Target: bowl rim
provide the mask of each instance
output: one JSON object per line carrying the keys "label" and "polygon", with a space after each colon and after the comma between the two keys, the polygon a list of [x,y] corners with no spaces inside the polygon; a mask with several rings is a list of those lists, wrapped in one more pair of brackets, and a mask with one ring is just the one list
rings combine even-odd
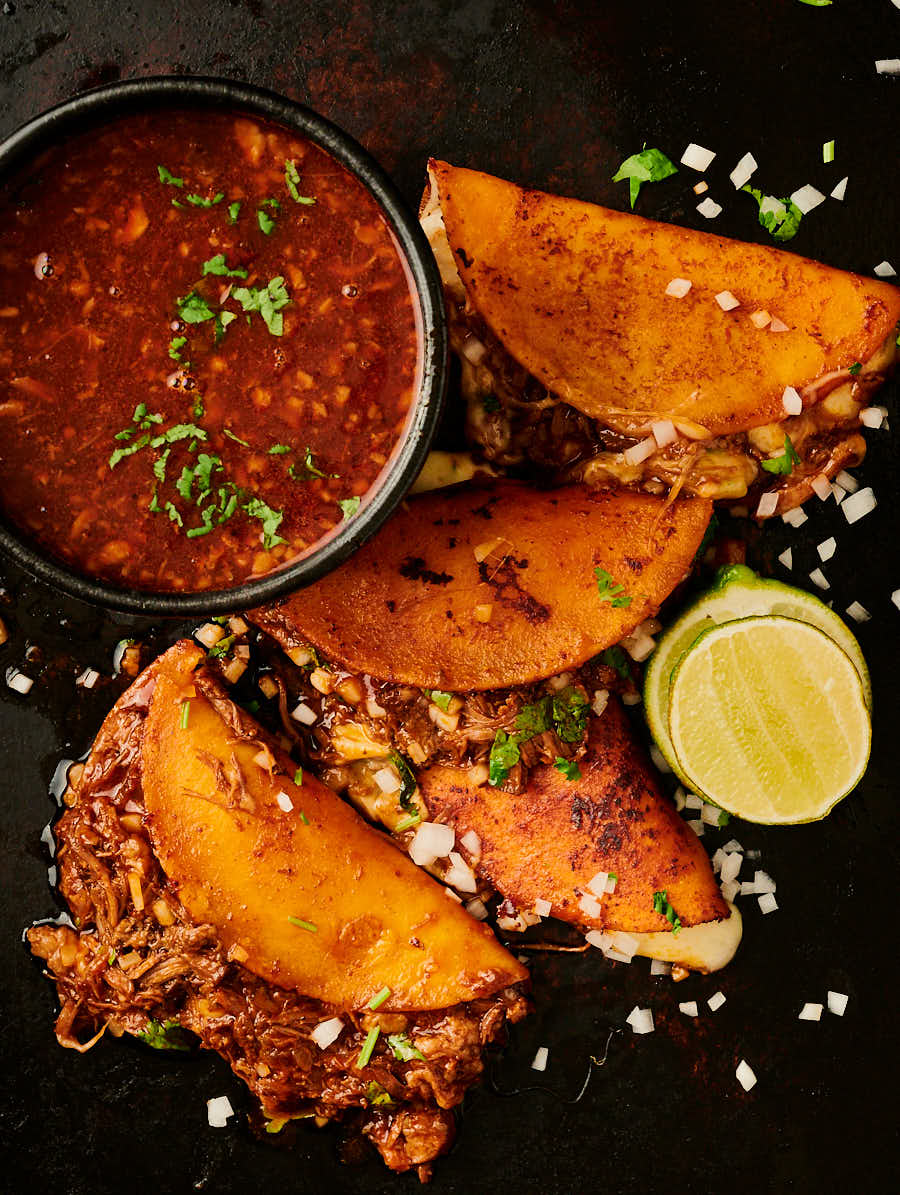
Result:
{"label": "bowl rim", "polygon": [[0,142],[0,186],[9,173],[63,137],[134,112],[196,104],[204,108],[240,110],[279,123],[309,138],[337,159],[371,193],[391,229],[406,262],[419,307],[421,345],[420,380],[405,432],[394,451],[394,460],[359,515],[341,525],[320,547],[280,570],[226,589],[162,592],[120,587],[78,572],[39,548],[0,514],[0,548],[32,576],[90,604],[125,613],[173,616],[234,612],[270,602],[306,586],[339,566],[381,527],[404,497],[424,464],[442,414],[448,375],[448,333],[442,286],[437,266],[422,228],[385,170],[352,136],[309,107],[270,90],[227,79],[207,76],[165,75],[121,81],[86,90],[34,116]]}

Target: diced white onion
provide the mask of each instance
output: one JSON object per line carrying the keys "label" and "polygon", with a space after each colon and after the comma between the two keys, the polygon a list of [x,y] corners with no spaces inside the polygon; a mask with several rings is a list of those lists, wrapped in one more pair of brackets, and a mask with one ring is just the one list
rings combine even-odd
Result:
{"label": "diced white onion", "polygon": [[782,521],[787,524],[795,528],[800,526],[807,521],[808,517],[801,507],[797,507],[782,515]]}
{"label": "diced white onion", "polygon": [[680,1012],[685,1015],[691,1017],[697,1017],[699,1014],[699,1009],[696,1001],[680,1002],[678,1006]]}
{"label": "diced white onion", "polygon": [[841,470],[836,476],[835,481],[848,493],[855,493],[859,487],[859,481],[851,474],[845,470]]}
{"label": "diced white onion", "polygon": [[837,546],[836,539],[832,536],[823,541],[817,545],[817,551],[822,562],[826,562],[834,556]]}
{"label": "diced white onion", "polygon": [[739,842],[736,839],[732,838],[722,846],[722,850],[727,853],[735,852],[744,853],[743,848]]}
{"label": "diced white onion", "polygon": [[598,898],[603,896],[605,892],[608,878],[608,872],[602,871],[594,875],[587,885],[588,891]]}
{"label": "diced white onion", "polygon": [[226,1127],[227,1120],[235,1114],[227,1096],[221,1096],[207,1100],[208,1123],[210,1127],[219,1128]]}
{"label": "diced white onion", "polygon": [[609,875],[606,882],[605,891],[606,894],[612,894],[615,890],[618,881],[617,876]]}
{"label": "diced white onion", "polygon": [[672,770],[665,758],[654,742],[650,746],[650,753],[651,759],[657,770],[664,774],[669,774]]}
{"label": "diced white onion", "polygon": [[369,698],[366,702],[366,708],[369,715],[374,718],[381,718],[385,717],[387,712],[385,708],[378,704],[376,700]]}
{"label": "diced white onion", "polygon": [[617,952],[625,956],[630,959],[635,954],[640,943],[639,939],[623,931],[616,931],[611,934],[613,946]]}
{"label": "diced white onion", "polygon": [[344,1026],[342,1019],[338,1017],[334,1017],[317,1024],[311,1033],[311,1038],[319,1048],[324,1050],[338,1038]]}
{"label": "diced white onion", "polygon": [[769,331],[773,333],[782,333],[790,331],[789,326],[777,317],[772,317],[769,326]]}
{"label": "diced white onion", "polygon": [[830,480],[824,473],[820,473],[813,478],[810,483],[813,492],[823,501],[827,500],[831,495],[831,484]]}
{"label": "diced white onion", "polygon": [[776,491],[766,491],[761,496],[756,511],[756,517],[765,518],[774,515],[777,509],[779,499]]}
{"label": "diced white onion", "polygon": [[722,883],[720,887],[723,897],[728,901],[734,902],[735,897],[739,894],[741,887],[741,883],[736,880],[731,880]]}
{"label": "diced white onion", "polygon": [[626,463],[633,466],[639,464],[650,457],[657,449],[657,443],[654,437],[650,436],[625,450],[623,455]]}
{"label": "diced white onion", "polygon": [[601,902],[593,895],[589,892],[585,892],[580,896],[578,904],[581,910],[586,916],[597,919],[601,919],[603,911]]}
{"label": "diced white onion", "polygon": [[749,316],[750,320],[757,329],[764,329],[771,321],[771,316],[769,312],[763,309],[754,312]]}
{"label": "diced white onion", "polygon": [[875,509],[877,502],[871,487],[864,487],[848,497],[840,507],[849,525],[854,523]]}
{"label": "diced white onion", "polygon": [[469,336],[463,345],[461,351],[463,356],[472,364],[477,366],[483,359],[487,351],[486,347],[477,337]]}
{"label": "diced white onion", "polygon": [[534,910],[535,914],[543,918],[551,915],[552,910],[552,906],[551,902],[542,898],[538,898],[534,904]]}
{"label": "diced white onion", "polygon": [[654,1031],[654,1024],[652,1011],[649,1009],[642,1009],[636,1006],[626,1019],[626,1023],[630,1025],[635,1034],[646,1034]]}
{"label": "diced white onion", "polygon": [[276,797],[277,804],[283,811],[288,812],[294,808],[293,803],[289,795],[283,791],[279,791]]}
{"label": "diced white onion", "polygon": [[454,848],[455,834],[451,827],[439,823],[421,822],[409,845],[409,856],[418,866],[428,866],[440,857],[447,857]]}
{"label": "diced white onion", "polygon": [[609,699],[609,694],[607,690],[600,690],[594,692],[591,708],[594,714],[599,717],[604,713]]}
{"label": "diced white onion", "polygon": [[96,683],[100,675],[97,671],[91,668],[86,668],[77,678],[75,684],[88,689],[92,688]]}
{"label": "diced white onion", "polygon": [[727,311],[732,310],[740,306],[740,302],[730,291],[726,290],[715,294],[715,300],[723,311]]}
{"label": "diced white onion", "polygon": [[676,789],[674,795],[674,800],[677,813],[680,812],[686,807],[686,794],[684,789],[680,784]]}
{"label": "diced white onion", "polygon": [[778,889],[775,882],[766,872],[756,869],[754,879],[756,893],[773,893]]}
{"label": "diced white onion", "polygon": [[743,896],[756,894],[756,887],[754,881],[742,881],[740,888],[740,895]]}
{"label": "diced white onion", "polygon": [[641,662],[648,658],[655,648],[656,644],[654,638],[638,630],[631,635],[622,640],[622,645],[634,661]]}
{"label": "diced white onion", "polygon": [[757,1083],[757,1079],[755,1074],[746,1061],[742,1059],[739,1064],[736,1070],[736,1077],[745,1092],[749,1092]]}
{"label": "diced white onion", "polygon": [[837,505],[840,506],[847,495],[845,490],[835,482],[832,482],[831,487],[831,491]]}
{"label": "diced white onion", "polygon": [[820,568],[816,568],[809,573],[810,579],[816,587],[825,590],[830,589],[830,583]]}
{"label": "diced white onion", "polygon": [[681,298],[685,297],[692,287],[692,281],[681,278],[674,278],[666,285],[665,294],[670,297]]}
{"label": "diced white onion", "polygon": [[700,819],[691,819],[686,823],[694,832],[699,837],[704,836],[705,830],[703,821]]}
{"label": "diced white onion", "polygon": [[6,669],[6,682],[9,688],[23,695],[28,694],[34,684],[33,680],[13,667]]}
{"label": "diced white onion", "polygon": [[826,196],[808,183],[791,194],[791,200],[804,216],[805,215],[819,205],[825,200]]}
{"label": "diced white onion", "polygon": [[811,1021],[820,1021],[824,1006],[820,1003],[815,1003],[805,1002],[798,1016],[798,1020]]}
{"label": "diced white onion", "polygon": [[702,798],[693,793],[688,793],[684,799],[684,804],[686,808],[691,809],[702,810],[704,803]]}
{"label": "diced white onion", "polygon": [[696,210],[707,219],[711,219],[716,217],[722,212],[722,207],[709,196],[698,205]]}
{"label": "diced white onion", "polygon": [[723,863],[727,854],[720,848],[717,848],[711,858],[711,864],[714,874],[719,874]]}
{"label": "diced white onion", "polygon": [[834,1014],[839,1016],[843,1016],[847,1006],[849,998],[847,994],[840,993],[829,990],[827,994],[827,1006],[829,1011]]}
{"label": "diced white onion", "polygon": [[890,262],[884,260],[874,267],[874,273],[880,277],[892,277],[896,276],[897,271]]}
{"label": "diced white onion", "polygon": [[392,768],[387,766],[374,773],[373,779],[378,786],[382,793],[389,794],[398,791],[401,787],[401,783],[396,771]]}
{"label": "diced white onion", "polygon": [[[444,895],[457,904],[462,905],[462,898],[449,887],[444,887]],[[501,929],[508,929],[521,931],[524,927],[522,923],[517,924],[505,925],[502,924],[502,919],[498,919],[498,924]]]}
{"label": "diced white onion", "polygon": [[784,410],[787,415],[797,415],[801,413],[803,408],[802,398],[796,388],[789,386],[784,389],[782,400],[782,405]]}
{"label": "diced white onion", "polygon": [[879,406],[870,406],[862,409],[859,414],[860,421],[862,425],[871,429],[875,429],[879,428],[883,425],[886,414],[886,409]]}
{"label": "diced white onion", "polygon": [[669,420],[659,420],[652,423],[651,428],[653,435],[658,447],[662,448],[671,443],[675,442],[678,438],[678,434],[673,422]]}
{"label": "diced white onion", "polygon": [[716,157],[716,153],[705,148],[695,143],[690,143],[685,150],[680,160],[681,164],[702,173],[706,171]]}
{"label": "diced white onion", "polygon": [[312,725],[317,719],[317,715],[306,703],[301,701],[294,709],[291,713],[292,718],[304,725]]}
{"label": "diced white onion", "polygon": [[460,838],[460,844],[474,857],[480,856],[481,852],[481,841],[478,835],[472,830],[467,830]]}
{"label": "diced white onion", "polygon": [[482,921],[487,919],[488,915],[488,910],[482,900],[476,898],[467,902],[465,906],[467,912],[476,919]]}
{"label": "diced white onion", "polygon": [[701,812],[701,819],[705,824],[716,827],[718,826],[722,810],[716,806],[708,803],[704,803]]}
{"label": "diced white onion", "polygon": [[792,549],[789,547],[779,554],[777,558],[782,565],[789,570],[791,570],[793,566],[792,561]]}
{"label": "diced white onion", "polygon": [[839,201],[843,201],[845,197],[848,180],[848,176],[845,176],[834,188],[830,193],[832,198]]}
{"label": "diced white onion", "polygon": [[875,65],[877,73],[882,74],[900,74],[900,58],[876,60]]}
{"label": "diced white onion", "polygon": [[740,871],[743,860],[741,855],[736,852],[725,854],[721,867],[721,878],[723,882],[728,882],[736,879]]}
{"label": "diced white onion", "polygon": [[858,623],[862,623],[871,620],[871,614],[858,601],[854,601],[847,607],[846,612],[848,616]]}
{"label": "diced white onion", "polygon": [[542,1072],[546,1070],[549,1053],[549,1049],[542,1045],[537,1051],[531,1066],[532,1069]]}
{"label": "diced white onion", "polygon": [[758,903],[761,910],[765,915],[775,911],[779,908],[776,898],[770,891],[758,897]]}
{"label": "diced white onion", "polygon": [[671,974],[672,964],[658,959],[651,959],[650,974],[652,976]]}
{"label": "diced white onion", "polygon": [[726,1001],[725,995],[720,990],[712,996],[707,1001],[710,1010],[714,1012],[723,1006]]}
{"label": "diced white onion", "polygon": [[462,892],[471,893],[477,892],[477,881],[473,871],[463,858],[458,852],[451,851],[449,856],[451,864],[444,877],[446,883]]}
{"label": "diced white onion", "polygon": [[745,185],[759,166],[752,154],[747,152],[740,160],[729,176],[735,188],[739,189]]}
{"label": "diced white onion", "polygon": [[612,943],[610,935],[598,930],[591,930],[585,936],[585,940],[592,946],[605,952],[610,947]]}

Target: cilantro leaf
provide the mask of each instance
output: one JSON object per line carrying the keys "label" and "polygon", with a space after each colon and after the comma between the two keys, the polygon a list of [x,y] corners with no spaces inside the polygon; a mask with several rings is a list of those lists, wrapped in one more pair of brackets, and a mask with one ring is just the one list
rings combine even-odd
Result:
{"label": "cilantro leaf", "polygon": [[303,482],[325,477],[338,478],[339,474],[326,474],[316,465],[311,448],[306,445],[305,452],[305,458],[303,462],[295,462],[288,469],[289,476],[294,480]]}
{"label": "cilantro leaf", "polygon": [[186,501],[191,501],[192,497],[192,489],[194,477],[194,471],[185,465],[182,471],[181,475],[175,484],[176,492]]}
{"label": "cilantro leaf", "polygon": [[214,342],[216,346],[220,343],[224,336],[227,326],[237,318],[235,313],[224,310],[216,314],[214,328]]}
{"label": "cilantro leaf", "polygon": [[556,734],[564,742],[570,743],[583,741],[586,729],[588,710],[588,700],[581,691],[572,686],[568,687],[553,695],[551,703],[551,717]]}
{"label": "cilantro leaf", "polygon": [[717,824],[718,828],[723,828],[731,821],[731,816],[729,812],[723,809],[719,812]]}
{"label": "cilantro leaf", "polygon": [[312,205],[316,203],[315,198],[300,195],[298,188],[300,181],[300,176],[294,160],[289,159],[285,161],[285,181],[287,189],[293,200],[297,203],[304,205]]}
{"label": "cilantro leaf", "polygon": [[565,776],[570,781],[581,779],[581,773],[578,764],[573,760],[569,760],[558,756],[555,761],[554,768]]}
{"label": "cilantro leaf", "polygon": [[551,697],[547,695],[536,702],[523,706],[516,718],[516,726],[519,733],[518,740],[535,737],[551,728]]}
{"label": "cilantro leaf", "polygon": [[668,900],[666,890],[663,890],[654,892],[653,901],[653,908],[654,912],[664,915],[671,925],[673,934],[677,934],[681,927],[681,922]]}
{"label": "cilantro leaf", "polygon": [[270,280],[266,287],[261,289],[241,287],[235,288],[232,293],[232,297],[241,304],[243,311],[247,313],[259,312],[272,335],[281,336],[283,332],[283,317],[280,310],[291,302],[283,276],[276,276]]}
{"label": "cilantro leaf", "polygon": [[222,429],[225,436],[237,443],[247,448],[250,447],[249,443],[239,437],[227,427]]}
{"label": "cilantro leaf", "polygon": [[257,219],[260,230],[266,235],[270,235],[275,225],[275,221],[273,217],[268,214],[262,207],[257,210]]}
{"label": "cilantro leaf", "polygon": [[170,342],[168,353],[171,359],[181,361],[181,349],[187,342],[187,337],[184,336],[174,337]]}
{"label": "cilantro leaf", "polygon": [[157,167],[159,182],[170,185],[181,189],[184,185],[184,179],[176,177],[163,165],[158,165]]}
{"label": "cilantro leaf", "polygon": [[339,500],[338,504],[342,512],[344,520],[347,520],[357,513],[360,506],[361,499],[358,495],[347,499]]}
{"label": "cilantro leaf", "polygon": [[168,514],[171,521],[176,524],[179,528],[183,527],[183,520],[181,514],[171,501],[165,503],[164,509]]}
{"label": "cilantro leaf", "polygon": [[617,182],[629,179],[629,189],[630,205],[633,210],[641,187],[646,182],[658,182],[678,172],[677,168],[660,150],[643,148],[641,152],[630,156],[620,166],[612,181]]}
{"label": "cilantro leaf", "polygon": [[286,541],[276,533],[284,517],[283,511],[276,511],[271,508],[259,497],[254,497],[244,504],[244,509],[251,518],[258,518],[262,521],[263,544],[266,550]]}
{"label": "cilantro leaf", "polygon": [[224,192],[219,192],[211,199],[192,193],[185,195],[186,202],[193,206],[201,208],[210,208],[221,202],[224,197]]}
{"label": "cilantro leaf", "polygon": [[482,407],[487,414],[499,412],[501,404],[499,400],[494,394],[490,393],[483,396],[482,401]]}
{"label": "cilantro leaf", "polygon": [[118,448],[114,450],[109,459],[109,469],[115,468],[119,461],[137,452],[148,445],[151,440],[150,434],[144,434],[127,446],[122,448]]}
{"label": "cilantro leaf", "polygon": [[794,465],[800,463],[800,458],[796,452],[789,436],[785,433],[784,440],[784,451],[780,456],[761,461],[762,468],[771,473],[789,475],[792,471]]}
{"label": "cilantro leaf", "polygon": [[293,450],[290,445],[282,444],[276,444],[271,446],[268,450],[268,455],[281,455],[289,453]]}
{"label": "cilantro leaf", "polygon": [[395,1102],[387,1090],[374,1080],[368,1083],[366,1096],[369,1106],[393,1106]]}
{"label": "cilantro leaf", "polygon": [[227,264],[225,254],[220,253],[205,261],[202,266],[203,277],[210,274],[217,276],[234,277],[246,279],[248,272],[246,268],[238,267],[234,269],[230,269]]}
{"label": "cilantro leaf", "polygon": [[396,1034],[388,1035],[387,1040],[389,1046],[397,1059],[402,1061],[421,1060],[425,1060],[424,1055],[416,1048],[411,1044],[407,1034]]}
{"label": "cilantro leaf", "polygon": [[242,205],[240,201],[235,201],[228,206],[229,222],[231,224],[236,224],[240,210]]}
{"label": "cilantro leaf", "polygon": [[518,763],[520,758],[519,743],[516,736],[509,736],[504,730],[499,730],[492,745],[489,757],[489,783],[493,786],[498,786],[506,780],[511,769]]}
{"label": "cilantro leaf", "polygon": [[407,813],[420,813],[417,805],[412,799],[416,791],[417,785],[415,774],[405,757],[397,751],[391,751],[389,757],[399,776],[401,783],[401,787],[397,798],[399,807]]}
{"label": "cilantro leaf", "polygon": [[153,438],[150,445],[154,448],[173,443],[194,437],[199,440],[204,441],[208,438],[205,430],[192,423],[174,425],[159,435]]}
{"label": "cilantro leaf", "polygon": [[145,1030],[135,1035],[146,1044],[155,1049],[166,1050],[189,1051],[190,1045],[184,1031],[177,1020],[168,1020],[161,1023],[155,1020],[150,1019]]}
{"label": "cilantro leaf", "polygon": [[823,7],[832,5],[832,0],[800,0],[801,3],[814,7]]}
{"label": "cilantro leaf", "polygon": [[858,376],[862,369],[862,362],[856,361],[849,367],[848,372],[851,376]]}
{"label": "cilantro leaf", "polygon": [[201,323],[214,318],[215,314],[201,295],[194,290],[187,295],[176,300],[176,308],[180,317],[185,323],[194,324]]}
{"label": "cilantro leaf", "polygon": [[627,682],[631,682],[631,673],[624,650],[616,645],[601,652],[599,658],[601,662],[608,667],[612,667],[621,678]]}
{"label": "cilantro leaf", "polygon": [[448,711],[449,705],[453,698],[454,694],[439,690],[431,690],[424,690],[426,696],[444,712]]}
{"label": "cilantro leaf", "polygon": [[160,483],[164,482],[166,478],[166,468],[167,462],[171,449],[167,447],[154,463],[153,468],[153,473],[156,480]]}
{"label": "cilantro leaf", "polygon": [[596,580],[600,601],[610,601],[612,606],[616,608],[626,608],[630,606],[633,599],[624,592],[624,586],[616,583],[611,575],[605,570],[596,566],[593,570]]}
{"label": "cilantro leaf", "polygon": [[197,484],[198,493],[202,494],[208,492],[211,488],[211,480],[213,472],[222,470],[221,459],[217,456],[199,453],[194,471],[194,478]]}
{"label": "cilantro leaf", "polygon": [[746,183],[741,190],[749,194],[757,201],[759,208],[758,223],[769,232],[775,240],[783,242],[792,239],[797,233],[803,213],[789,198],[780,199],[764,193]]}

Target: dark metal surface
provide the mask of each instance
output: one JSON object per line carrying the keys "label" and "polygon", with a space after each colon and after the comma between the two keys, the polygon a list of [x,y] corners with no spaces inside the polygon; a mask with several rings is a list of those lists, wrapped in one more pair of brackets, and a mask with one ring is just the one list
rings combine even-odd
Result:
{"label": "dark metal surface", "polygon": [[[846,203],[828,202],[805,219],[791,249],[867,274],[884,257],[899,265],[900,192],[896,149],[900,79],[875,76],[874,60],[900,55],[900,14],[889,0],[840,0],[820,9],[792,0],[645,0],[640,4],[438,2],[397,4],[143,1],[21,4],[0,19],[0,133],[79,89],[120,77],[179,71],[220,74],[274,88],[313,106],[354,134],[391,171],[410,204],[417,201],[429,152],[539,186],[623,207],[627,189],[609,180],[619,162],[647,141],[677,158],[692,139],[720,153],[708,174],[712,194],[726,205],[715,231],[763,242],[751,200],[733,193],[727,174],[747,149],[761,164],[754,183],[782,195],[809,181],[826,191],[849,173]],[[877,491],[879,508],[852,529],[832,503],[809,503],[810,520],[798,533],[774,524],[755,540],[753,561],[784,577],[774,555],[792,542],[797,579],[819,564],[814,545],[834,533],[839,552],[826,567],[837,611],[859,599],[874,615],[858,632],[872,667],[877,717],[873,760],[863,785],[823,823],[784,830],[734,824],[706,840],[713,845],[734,834],[777,880],[779,911],[766,917],[745,897],[745,939],[736,961],[717,978],[649,979],[646,962],[617,967],[592,956],[539,956],[533,967],[538,1007],[494,1071],[500,1096],[487,1085],[467,1100],[458,1146],[436,1169],[435,1193],[524,1192],[855,1192],[894,1187],[898,1148],[893,1082],[899,1058],[893,995],[898,971],[892,936],[898,856],[897,613],[889,594],[900,584],[896,413],[894,431],[869,432],[870,456],[856,474]],[[413,1191],[415,1179],[391,1177],[372,1159],[357,1167],[340,1163],[340,1131],[296,1130],[291,1141],[257,1141],[244,1120],[251,1102],[222,1062],[204,1056],[175,1061],[126,1042],[105,1041],[84,1058],[62,1051],[52,1038],[53,992],[18,941],[23,924],[55,910],[38,835],[54,809],[45,789],[59,755],[83,752],[119,686],[107,678],[86,695],[73,679],[88,664],[109,676],[112,645],[137,622],[67,602],[10,568],[1,616],[13,633],[0,665],[21,664],[29,642],[44,654],[28,669],[38,680],[27,699],[2,691],[2,1024],[4,1190],[96,1195],[206,1191],[224,1195],[260,1188],[308,1193]],[[709,227],[695,211],[694,174],[683,169],[673,180],[642,190],[639,211],[697,227]],[[636,1003],[654,1008],[657,1032],[644,1038],[619,1033],[577,1105],[590,1054],[601,1057],[608,1035]],[[798,1022],[803,1001],[823,1001],[828,988],[850,993],[846,1017]],[[238,1110],[237,1122],[218,1132],[206,1125],[205,1099],[225,1092]],[[720,988],[728,999],[721,1011],[690,1022],[677,1012],[678,1000],[705,999]],[[757,1070],[758,1086],[745,1095],[733,1077],[742,1056]],[[528,1070],[538,1044],[551,1048],[546,1076]],[[837,140],[835,165],[822,166],[822,142]],[[897,382],[880,399],[896,412]]]}
{"label": "dark metal surface", "polygon": [[312,551],[273,573],[227,589],[193,593],[156,593],[117,586],[79,573],[40,548],[0,516],[0,547],[37,579],[48,582],[73,597],[113,610],[178,617],[246,609],[275,599],[315,581],[338,566],[377,531],[402,500],[423,465],[440,421],[447,378],[447,329],[440,279],[431,250],[414,214],[377,162],[343,131],[311,109],[268,91],[220,79],[178,76],[109,83],[57,105],[35,117],[0,144],[0,184],[59,141],[133,112],[161,111],[175,107],[218,108],[261,116],[302,133],[342,163],[371,193],[391,227],[415,288],[421,339],[418,392],[401,439],[381,481],[356,518],[341,524]]}

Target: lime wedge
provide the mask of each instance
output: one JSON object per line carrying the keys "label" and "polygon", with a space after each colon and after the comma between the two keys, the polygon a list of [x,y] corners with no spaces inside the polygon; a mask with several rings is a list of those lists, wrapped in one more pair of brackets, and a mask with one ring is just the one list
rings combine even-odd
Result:
{"label": "lime wedge", "polygon": [[850,656],[820,629],[792,618],[765,615],[728,622],[703,632],[678,663],[671,680],[669,700],[669,734],[677,759],[693,790],[741,819],[768,824],[792,824],[820,819],[860,781],[867,764],[871,742],[871,724],[860,674]]}
{"label": "lime wedge", "polygon": [[808,593],[775,580],[759,578],[747,565],[729,565],[719,570],[712,586],[689,606],[661,636],[647,666],[644,684],[645,712],[650,730],[663,756],[684,784],[690,783],[681,770],[668,733],[669,688],[671,675],[680,658],[702,632],[713,626],[752,616],[778,615],[800,620],[820,629],[850,656],[860,676],[867,705],[871,711],[871,688],[868,670],[858,643],[843,621],[825,604]]}

